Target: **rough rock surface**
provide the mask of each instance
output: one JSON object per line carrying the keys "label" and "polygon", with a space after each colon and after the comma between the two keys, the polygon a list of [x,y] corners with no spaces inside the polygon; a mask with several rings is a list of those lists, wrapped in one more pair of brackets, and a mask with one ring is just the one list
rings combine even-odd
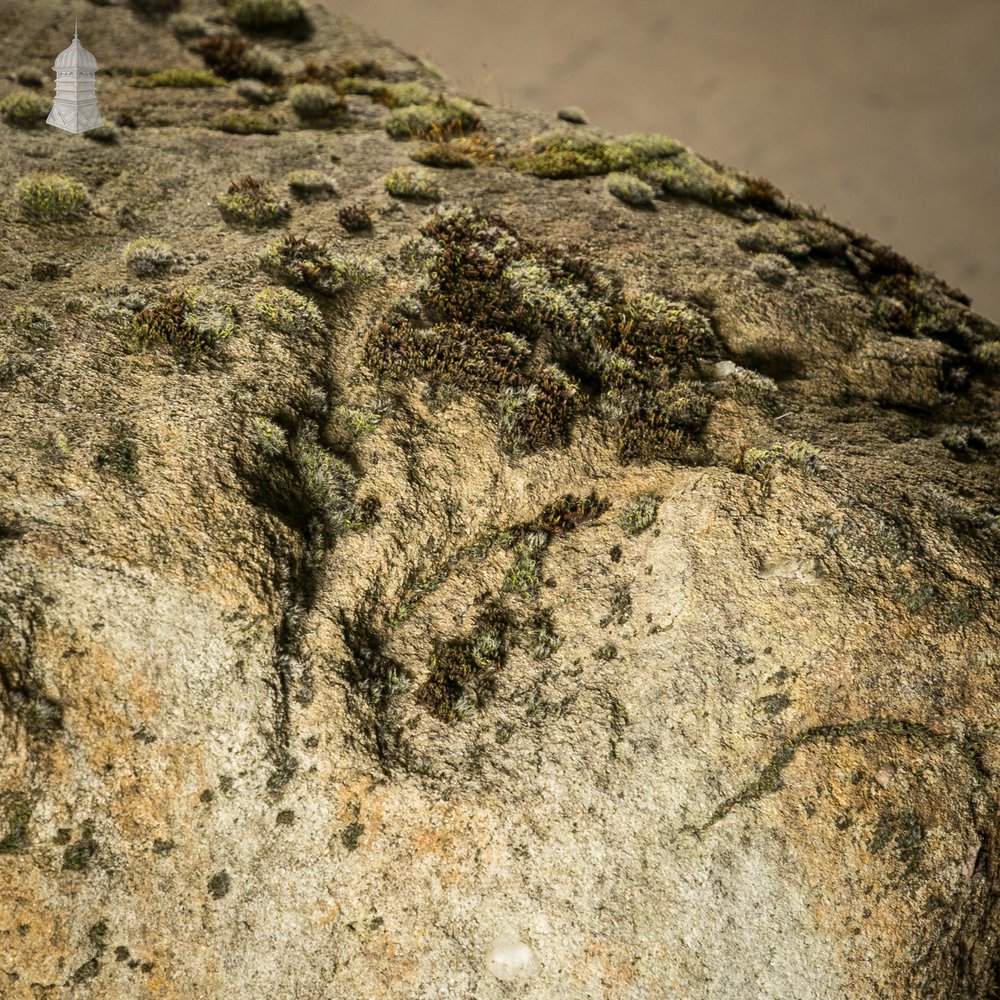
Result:
{"label": "rough rock surface", "polygon": [[[80,37],[100,60],[99,104],[112,129],[98,139],[0,123],[0,996],[7,998],[623,998],[989,998],[998,988],[1000,703],[998,333],[957,290],[767,185],[656,139],[657,157],[640,162],[585,127],[480,104],[460,130],[448,119],[430,136],[437,160],[469,158],[472,168],[427,167],[441,203],[392,197],[382,180],[423,145],[396,134],[407,82],[443,89],[430,68],[318,8],[297,32],[253,34],[218,3],[153,4],[90,4]],[[220,113],[244,114],[253,86],[138,87],[136,77],[172,67],[202,70],[201,37],[220,32],[266,49],[275,102],[256,111],[275,134],[233,134],[215,128]],[[68,40],[61,3],[11,0],[0,7],[0,63],[45,68]],[[89,206],[61,221],[20,193],[18,179],[42,169],[82,181]],[[246,174],[271,185],[280,210],[259,226],[221,212],[216,198]],[[286,88],[306,81],[340,90],[344,104],[323,122],[296,116]],[[549,141],[556,165],[528,141],[556,127],[590,137],[598,152]],[[282,269],[272,248],[286,233],[316,242]],[[350,233],[339,220],[347,205],[368,206],[373,228]],[[158,249],[122,251],[141,236],[166,244]]]}

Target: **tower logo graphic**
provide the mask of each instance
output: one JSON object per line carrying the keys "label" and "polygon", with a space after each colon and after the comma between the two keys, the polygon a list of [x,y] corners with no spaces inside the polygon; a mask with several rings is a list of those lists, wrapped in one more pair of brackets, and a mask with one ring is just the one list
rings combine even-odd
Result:
{"label": "tower logo graphic", "polygon": [[96,57],[81,45],[75,28],[73,40],[69,47],[57,56],[53,67],[56,77],[56,94],[54,104],[47,118],[47,123],[72,133],[80,133],[105,125],[96,102],[96,74],[98,67]]}

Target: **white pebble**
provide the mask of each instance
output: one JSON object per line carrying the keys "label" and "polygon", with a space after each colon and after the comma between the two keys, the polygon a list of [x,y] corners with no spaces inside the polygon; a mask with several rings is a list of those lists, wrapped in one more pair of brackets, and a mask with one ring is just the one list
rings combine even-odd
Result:
{"label": "white pebble", "polygon": [[532,953],[529,946],[512,935],[506,934],[496,940],[487,958],[487,966],[490,972],[499,979],[507,981],[516,979],[526,974],[529,970],[532,958]]}

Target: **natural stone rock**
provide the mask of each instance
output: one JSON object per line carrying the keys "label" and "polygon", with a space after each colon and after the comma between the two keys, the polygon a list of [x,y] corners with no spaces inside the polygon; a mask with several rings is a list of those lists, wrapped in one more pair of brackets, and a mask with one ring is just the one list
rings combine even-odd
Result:
{"label": "natural stone rock", "polygon": [[[205,65],[161,19],[121,5],[88,7],[86,37],[110,73],[98,81],[102,111],[130,127],[115,144],[70,142],[61,132],[6,128],[0,151],[0,272],[26,279],[36,261],[58,261],[43,280],[8,280],[0,304],[0,997],[421,998],[425,997],[986,998],[998,991],[1000,852],[997,840],[1000,690],[997,330],[963,296],[879,243],[663,136],[612,137],[577,127],[553,137],[550,117],[492,107],[448,93],[423,65],[350,23],[310,7],[308,37],[254,32],[254,59],[267,70],[277,135],[220,133],[209,122],[242,107],[245,82],[210,88],[136,88],[133,77]],[[334,170],[327,198],[298,200],[260,230],[227,224],[215,200],[247,176],[279,190],[293,172]],[[1,13],[0,56],[7,65],[41,64],[63,44],[64,10],[53,0],[13,0]],[[20,212],[14,182],[39,165],[85,186],[93,208],[76,219],[37,220]],[[454,147],[473,169],[431,169],[442,203],[393,200],[382,181],[426,141]],[[308,82],[343,94],[344,112],[320,128],[291,111],[287,89]],[[184,267],[132,274],[122,252],[138,238],[163,241]],[[607,193],[604,175],[630,173],[656,192],[652,209],[637,211]],[[221,38],[241,37],[220,4],[199,0],[183,10]],[[204,51],[243,59],[249,47],[215,42]],[[393,138],[402,119],[420,125],[414,139]],[[372,225],[347,226],[345,205]]]}

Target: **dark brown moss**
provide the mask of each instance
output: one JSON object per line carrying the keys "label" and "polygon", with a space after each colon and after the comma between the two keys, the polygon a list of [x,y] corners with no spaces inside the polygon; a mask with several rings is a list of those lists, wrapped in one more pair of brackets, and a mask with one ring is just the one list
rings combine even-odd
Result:
{"label": "dark brown moss", "polygon": [[198,44],[198,50],[206,64],[214,73],[226,80],[250,78],[258,79],[266,83],[276,84],[282,82],[282,74],[269,59],[263,57],[258,49],[254,45],[238,35],[213,34],[201,39]]}

